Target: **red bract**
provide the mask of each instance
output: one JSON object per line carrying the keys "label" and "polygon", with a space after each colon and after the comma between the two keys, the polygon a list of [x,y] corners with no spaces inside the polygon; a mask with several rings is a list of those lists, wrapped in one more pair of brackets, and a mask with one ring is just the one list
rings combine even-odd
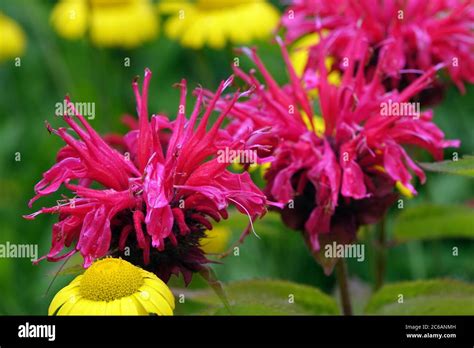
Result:
{"label": "red bract", "polygon": [[[266,201],[264,195],[252,182],[248,173],[237,174],[227,171],[228,163],[219,163],[216,152],[223,148],[238,149],[243,146],[244,141],[229,141],[230,137],[218,129],[238,96],[220,114],[210,129],[206,130],[216,102],[225,88],[231,83],[231,79],[222,83],[199,122],[203,96],[202,91],[197,89],[197,101],[189,120],[185,117],[186,85],[184,80],[180,83],[181,97],[179,110],[176,120],[172,122],[163,116],[153,115],[149,121],[147,108],[148,90],[151,72],[146,70],[141,94],[137,82],[133,83],[139,119],[138,124],[128,117],[128,123],[134,128],[122,138],[116,136],[107,138],[123,148],[123,153],[118,152],[99,136],[83,117],[74,111],[74,116],[64,114],[64,119],[79,139],[74,138],[65,127],[55,130],[48,126],[49,130],[62,138],[68,144],[59,151],[56,164],[43,175],[43,179],[35,186],[36,195],[30,202],[30,206],[37,199],[55,192],[63,185],[75,194],[75,198],[67,198],[56,206],[42,209],[26,218],[33,218],[42,213],[59,214],[59,221],[53,225],[52,249],[45,257],[52,261],[60,260],[79,251],[84,258],[84,267],[88,267],[95,259],[110,254],[118,254],[128,246],[128,252],[121,256],[154,272],[167,282],[171,274],[183,273],[186,283],[190,281],[193,271],[199,271],[204,263],[208,261],[199,247],[199,241],[206,229],[212,229],[211,218],[216,221],[227,218],[228,205],[233,205],[252,220],[264,214]],[[62,254],[63,248],[71,246],[71,250]],[[73,104],[67,99],[68,106],[73,110]]]}
{"label": "red bract", "polygon": [[349,57],[348,52],[349,43],[356,39],[362,39],[367,41],[380,63],[380,69],[390,77],[399,78],[402,71],[410,72],[410,69],[428,71],[431,67],[440,63],[445,64],[451,78],[460,90],[464,92],[463,82],[474,83],[474,38],[472,26],[474,19],[474,3],[470,0],[412,0],[408,1],[394,0],[375,1],[371,0],[336,0],[332,1],[318,0],[293,0],[281,20],[281,25],[287,29],[286,36],[287,42],[292,42],[305,35],[313,33],[319,33],[324,39],[310,49],[310,56],[306,69],[314,71],[317,67],[322,45],[330,48],[328,52],[340,62],[345,57]]}
{"label": "red bract", "polygon": [[[378,67],[370,80],[363,74],[369,50],[362,43],[354,41],[348,48],[351,57],[362,48],[366,54],[360,59],[350,59],[339,86],[330,84],[324,62],[319,65],[314,81],[320,100],[313,100],[292,67],[285,47],[279,39],[283,54],[290,77],[290,83],[280,87],[266,69],[254,50],[244,49],[263,77],[263,83],[257,78],[255,70],[248,74],[235,67],[235,74],[254,88],[254,93],[248,100],[236,103],[231,111],[233,120],[228,128],[231,133],[241,135],[263,128],[271,127],[271,133],[278,135],[279,143],[274,147],[270,167],[265,176],[267,182],[266,193],[271,200],[289,204],[281,211],[283,219],[291,228],[303,230],[311,249],[316,253],[327,241],[334,240],[344,243],[352,243],[359,225],[377,223],[397,197],[394,189],[398,181],[414,194],[417,194],[412,184],[412,171],[424,183],[425,174],[415,163],[402,145],[410,145],[428,150],[437,161],[443,158],[443,148],[460,145],[458,141],[446,141],[442,132],[432,121],[432,110],[422,111],[418,118],[383,115],[381,107],[385,103],[399,103],[409,102],[411,97],[429,85],[438,67],[434,67],[403,90],[386,92],[382,84],[382,72]],[[232,102],[228,96],[217,104],[222,109],[230,106]],[[317,124],[324,121],[324,130]],[[320,111],[322,121],[317,118]]]}

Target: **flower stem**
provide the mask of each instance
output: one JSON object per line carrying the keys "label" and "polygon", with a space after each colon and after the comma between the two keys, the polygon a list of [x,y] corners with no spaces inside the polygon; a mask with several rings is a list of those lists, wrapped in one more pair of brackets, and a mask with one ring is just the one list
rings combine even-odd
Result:
{"label": "flower stem", "polygon": [[348,316],[352,315],[352,309],[350,297],[349,293],[348,278],[347,266],[345,260],[341,258],[336,264],[335,268],[336,276],[338,282],[340,293],[343,312],[344,315]]}
{"label": "flower stem", "polygon": [[384,217],[376,226],[376,241],[375,256],[376,260],[375,267],[375,290],[380,289],[383,284],[385,275],[386,265],[386,240],[385,221]]}
{"label": "flower stem", "polygon": [[216,275],[212,268],[208,267],[203,267],[203,269],[199,272],[202,277],[207,281],[209,285],[220,299],[222,302],[224,306],[231,315],[233,313],[232,312],[230,304],[228,300],[228,298],[224,288],[221,282],[218,280]]}

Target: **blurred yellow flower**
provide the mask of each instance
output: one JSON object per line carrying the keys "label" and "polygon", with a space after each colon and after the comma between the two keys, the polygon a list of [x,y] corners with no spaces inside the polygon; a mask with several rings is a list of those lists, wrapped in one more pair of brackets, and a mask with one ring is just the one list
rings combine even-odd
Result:
{"label": "blurred yellow flower", "polygon": [[261,165],[260,166],[260,174],[262,178],[264,178],[268,170],[269,170],[271,166],[271,162],[266,162]]}
{"label": "blurred yellow flower", "polygon": [[229,228],[221,226],[216,226],[211,230],[206,231],[206,237],[202,238],[200,242],[201,248],[205,253],[210,254],[218,254],[226,251],[227,246],[229,242],[231,235],[231,231]]}
{"label": "blurred yellow flower", "polygon": [[12,19],[6,16],[0,11],[0,61],[2,61],[20,56],[24,53],[26,44],[25,34],[21,27]]}
{"label": "blurred yellow flower", "polygon": [[306,126],[309,130],[313,130],[319,137],[323,136],[323,135],[325,131],[325,124],[324,120],[321,116],[317,115],[313,115],[312,121],[309,117],[303,110],[300,110],[303,120]]}
{"label": "blurred yellow flower", "polygon": [[99,46],[131,48],[138,46],[156,37],[159,29],[159,22],[157,17],[154,12],[152,3],[148,0],[61,0],[54,8],[51,15],[51,23],[60,36],[69,39],[76,39],[84,36],[87,30],[89,30],[90,37],[93,43]]}
{"label": "blurred yellow flower", "polygon": [[165,315],[172,315],[175,307],[174,296],[166,284],[155,275],[131,264],[125,260],[114,258],[105,258],[94,263],[81,275],[77,277],[68,285],[59,291],[52,300],[48,311],[48,315],[146,315],[150,314]]}
{"label": "blurred yellow flower", "polygon": [[[320,38],[318,34],[316,33],[307,35],[296,41],[292,48],[290,55],[290,59],[295,70],[298,76],[302,76],[304,72],[309,55],[309,51],[310,47],[315,45],[319,43]],[[340,85],[340,73],[336,71],[332,71],[328,76],[328,80],[331,84],[336,85]],[[325,61],[326,68],[330,69],[334,63],[334,59],[331,57],[327,57]]]}
{"label": "blurred yellow flower", "polygon": [[277,26],[279,19],[279,13],[275,7],[265,0],[198,0],[194,2],[183,0],[165,0],[158,4],[159,13],[172,15],[165,23],[165,32],[170,38],[178,40],[183,46],[198,49],[206,45],[215,49],[222,49],[229,42],[233,44],[245,44],[257,39],[266,39]]}
{"label": "blurred yellow flower", "polygon": [[[233,162],[232,161],[231,168],[237,172],[240,172],[244,170],[245,168],[246,167],[237,160]],[[246,170],[247,171],[250,173],[254,172],[258,167],[258,164],[256,163],[251,163]]]}

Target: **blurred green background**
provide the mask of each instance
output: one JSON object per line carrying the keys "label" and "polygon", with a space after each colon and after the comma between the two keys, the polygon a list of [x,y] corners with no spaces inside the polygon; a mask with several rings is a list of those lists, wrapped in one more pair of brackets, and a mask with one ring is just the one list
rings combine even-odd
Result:
{"label": "blurred green background", "polygon": [[[199,85],[214,90],[220,81],[231,74],[230,64],[234,54],[230,47],[219,51],[210,49],[196,50],[186,49],[165,37],[162,30],[157,39],[136,49],[128,50],[96,48],[86,38],[76,41],[69,41],[59,38],[49,24],[49,17],[54,1],[25,0],[5,1],[0,3],[0,10],[20,24],[27,36],[27,48],[18,68],[11,59],[0,64],[0,243],[39,244],[39,256],[46,254],[50,247],[51,227],[57,216],[40,216],[34,221],[23,220],[22,215],[32,213],[26,204],[33,194],[33,186],[54,162],[56,152],[63,144],[59,138],[48,134],[45,125],[45,119],[55,127],[62,125],[61,120],[54,116],[55,104],[62,101],[66,93],[74,101],[95,103],[96,118],[90,122],[100,133],[125,132],[127,128],[120,123],[120,116],[125,113],[135,114],[135,104],[131,86],[132,79],[137,75],[143,76],[144,67],[150,68],[153,73],[150,90],[150,111],[156,113],[163,112],[174,118],[177,111],[179,91],[171,86],[182,78],[187,78],[189,89]],[[315,286],[328,293],[334,292],[334,277],[325,277],[319,265],[315,263],[298,233],[284,228],[276,216],[271,215],[256,227],[261,240],[251,234],[240,249],[240,256],[229,255],[222,263],[213,266],[219,279],[223,281],[250,279],[282,279]],[[392,247],[388,252],[386,282],[446,277],[474,282],[474,244],[471,239],[448,238],[440,240],[409,242]],[[48,287],[60,265],[44,261],[34,267],[28,259],[0,259],[0,314],[45,314],[50,301],[56,292],[72,279],[73,275],[60,275],[47,293]],[[445,158],[450,158],[453,151],[463,154],[474,154],[474,87],[470,85],[464,97],[453,87],[448,89],[443,103],[436,108],[435,120],[448,137],[462,140],[462,147],[456,150],[448,149]],[[426,203],[463,205],[473,200],[474,192],[474,179],[438,174],[429,174],[425,187],[418,185],[419,197],[405,201],[405,209]],[[367,245],[365,262],[349,261],[349,269],[359,301],[355,301],[357,306],[361,306],[374,280],[374,259],[371,233],[367,233],[364,241]],[[268,42],[258,42],[259,53],[278,81],[287,81],[278,48]],[[232,240],[236,240],[245,226],[245,221],[234,217],[225,223],[233,232]],[[390,212],[388,230],[390,236],[399,211],[395,206]],[[56,196],[38,201],[33,208],[55,204]],[[452,246],[459,246],[459,256],[453,257]],[[191,287],[207,286],[198,279]],[[125,58],[130,58],[130,67],[123,66]],[[243,69],[251,66],[242,58]],[[21,161],[15,161],[16,152],[21,154]],[[181,282],[174,280],[173,286],[181,286]],[[421,154],[419,160],[430,160]]]}

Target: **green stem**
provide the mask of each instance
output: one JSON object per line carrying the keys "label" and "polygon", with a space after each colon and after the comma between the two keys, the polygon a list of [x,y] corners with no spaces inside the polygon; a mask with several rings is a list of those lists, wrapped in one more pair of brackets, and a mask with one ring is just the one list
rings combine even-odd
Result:
{"label": "green stem", "polygon": [[227,295],[224,288],[222,283],[218,280],[216,275],[212,269],[212,268],[208,267],[204,267],[199,273],[208,283],[210,287],[211,287],[222,302],[224,306],[231,315],[232,313],[231,306],[228,300]]}
{"label": "green stem", "polygon": [[347,266],[345,260],[341,258],[336,264],[335,268],[336,276],[339,287],[342,306],[343,312],[344,315],[348,316],[352,315],[352,309],[350,297],[349,292],[348,277]]}
{"label": "green stem", "polygon": [[385,217],[376,225],[376,238],[375,259],[376,257],[375,266],[375,291],[381,288],[384,282],[385,273],[386,269],[386,240]]}

